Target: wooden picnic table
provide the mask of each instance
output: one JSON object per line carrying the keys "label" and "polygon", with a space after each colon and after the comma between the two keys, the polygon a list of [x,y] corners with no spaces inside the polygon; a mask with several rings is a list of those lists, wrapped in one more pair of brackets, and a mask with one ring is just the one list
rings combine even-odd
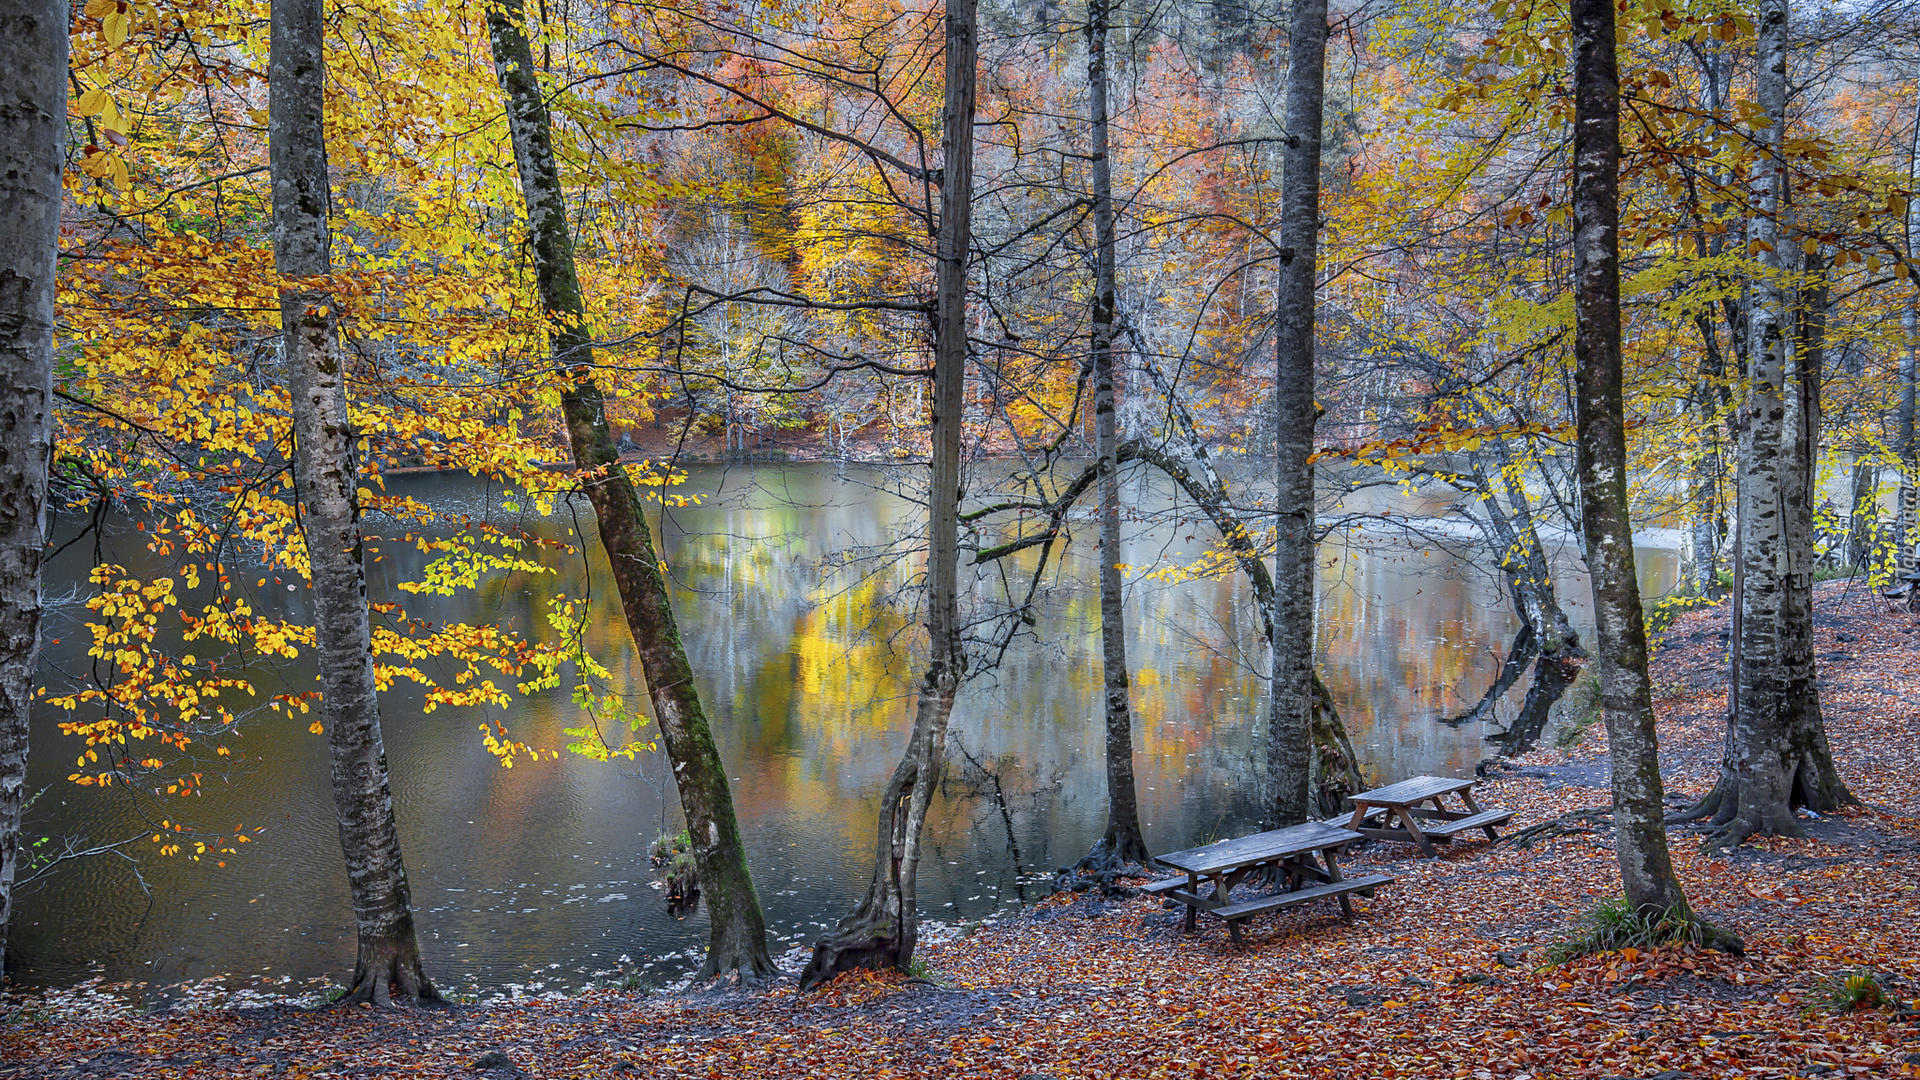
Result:
{"label": "wooden picnic table", "polygon": [[[1459,834],[1479,827],[1490,840],[1499,838],[1494,826],[1510,821],[1513,811],[1481,808],[1472,796],[1473,780],[1420,775],[1353,796],[1354,810],[1346,828],[1372,839],[1417,843],[1428,856],[1436,854],[1435,842],[1448,843]],[[1443,800],[1456,793],[1465,809],[1450,809]]]}
{"label": "wooden picnic table", "polygon": [[[1202,910],[1225,919],[1234,944],[1243,944],[1240,923],[1251,916],[1319,898],[1338,897],[1345,917],[1353,916],[1348,895],[1393,882],[1386,874],[1344,878],[1337,864],[1336,851],[1362,838],[1359,834],[1329,822],[1311,822],[1161,855],[1155,860],[1186,875],[1148,890],[1163,893],[1188,905],[1184,929],[1193,931]],[[1281,892],[1235,901],[1231,891],[1257,870],[1277,873]]]}

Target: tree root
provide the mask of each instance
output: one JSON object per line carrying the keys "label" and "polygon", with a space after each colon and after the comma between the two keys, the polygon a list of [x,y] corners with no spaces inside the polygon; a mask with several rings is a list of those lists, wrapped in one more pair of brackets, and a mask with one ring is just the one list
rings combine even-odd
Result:
{"label": "tree root", "polygon": [[437,992],[420,967],[417,956],[393,955],[380,962],[357,964],[354,983],[333,1005],[338,1006],[353,1006],[364,1005],[374,1008],[447,1008],[451,1005]]}
{"label": "tree root", "polygon": [[1492,841],[1488,847],[1511,843],[1516,848],[1527,849],[1539,843],[1564,836],[1597,833],[1603,826],[1610,828],[1612,823],[1612,809],[1595,807],[1573,811],[1555,818],[1504,835]]}
{"label": "tree root", "polygon": [[871,925],[867,921],[851,919],[839,929],[815,944],[813,955],[800,977],[799,988],[804,992],[847,972],[861,969],[882,971],[902,968],[900,942],[897,937]]}
{"label": "tree root", "polygon": [[1790,800],[1758,797],[1752,785],[1724,773],[1713,789],[1696,804],[1667,818],[1671,824],[1705,821],[1707,827],[1702,846],[1708,852],[1723,852],[1739,846],[1756,836],[1804,837],[1805,833],[1794,816]]}

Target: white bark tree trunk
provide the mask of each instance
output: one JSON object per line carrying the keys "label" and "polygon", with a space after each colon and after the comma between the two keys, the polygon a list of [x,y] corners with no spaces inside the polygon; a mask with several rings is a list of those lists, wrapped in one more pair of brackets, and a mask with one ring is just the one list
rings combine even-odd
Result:
{"label": "white bark tree trunk", "polygon": [[1781,226],[1785,211],[1786,171],[1781,149],[1786,130],[1788,0],[1762,0],[1757,25],[1756,102],[1769,119],[1753,136],[1757,156],[1749,186],[1748,250],[1757,267],[1749,284],[1747,367],[1737,463],[1738,562],[1735,591],[1732,697],[1725,753],[1716,787],[1684,816],[1710,820],[1709,846],[1732,847],[1755,835],[1801,835],[1793,807],[1803,804],[1822,812],[1853,801],[1834,769],[1819,711],[1811,639],[1811,564],[1812,440],[1817,420],[1817,399],[1803,346],[1814,339],[1794,316],[1787,277],[1798,265],[1787,257],[1799,244]]}
{"label": "white bark tree trunk", "polygon": [[50,443],[49,429],[57,244],[62,198],[61,170],[67,95],[68,7],[64,0],[0,0],[0,971],[4,970],[7,933],[20,850],[19,841],[28,750],[28,724],[37,658],[41,613],[40,584]]}
{"label": "white bark tree trunk", "polygon": [[439,1001],[421,965],[390,787],[378,710],[357,494],[355,449],[332,295],[312,280],[331,273],[328,213],[330,188],[323,129],[324,67],[322,0],[273,0],[268,121],[272,179],[275,264],[281,281],[282,351],[294,433],[293,464],[314,599],[315,657],[321,693],[320,716],[328,737],[333,791],[359,941],[356,967],[344,1003],[403,1004]]}

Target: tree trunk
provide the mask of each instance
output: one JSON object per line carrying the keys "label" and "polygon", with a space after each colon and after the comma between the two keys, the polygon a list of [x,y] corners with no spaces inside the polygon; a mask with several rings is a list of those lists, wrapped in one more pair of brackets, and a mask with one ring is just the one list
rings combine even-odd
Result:
{"label": "tree trunk", "polygon": [[269,76],[269,130],[275,265],[279,275],[283,357],[294,435],[293,464],[314,599],[315,656],[341,843],[348,871],[358,942],[355,971],[343,1003],[418,1004],[440,1000],[422,968],[390,787],[377,699],[357,494],[356,453],[332,295],[316,280],[331,273],[328,210],[330,192],[323,124],[324,68],[322,0],[277,0],[272,4]]}
{"label": "tree trunk", "polygon": [[[1119,456],[1125,461],[1130,454],[1152,463],[1201,505],[1235,555],[1253,587],[1266,641],[1271,649],[1273,600],[1271,575],[1248,538],[1251,534],[1235,511],[1189,409],[1170,386],[1145,349],[1140,363],[1166,402],[1201,474],[1197,477],[1162,450],[1148,450],[1132,443],[1123,445]],[[1316,667],[1313,672],[1312,760],[1309,770],[1309,801],[1324,816],[1334,816],[1344,809],[1345,799],[1364,787],[1349,734]]]}
{"label": "tree trunk", "polygon": [[1618,275],[1618,87],[1613,0],[1571,0],[1571,21],[1574,44],[1574,283],[1577,452],[1582,523],[1593,595],[1602,708],[1608,733],[1615,821],[1615,845],[1627,903],[1642,914],[1691,920],[1688,903],[1672,868],[1663,818],[1663,795],[1647,666],[1647,648],[1628,514]]}
{"label": "tree trunk", "polygon": [[641,500],[616,453],[599,387],[592,378],[593,352],[551,136],[551,126],[524,31],[522,0],[492,0],[487,9],[490,46],[505,101],[528,220],[540,297],[549,315],[548,334],[556,368],[566,374],[561,403],[572,454],[582,476],[648,686],[649,700],[671,763],[709,921],[709,943],[700,978],[729,974],[754,983],[775,974],[765,941],[764,919],[752,882],[725,772],[695,684]]}
{"label": "tree trunk", "polygon": [[909,745],[883,795],[879,811],[873,874],[864,900],[816,948],[800,982],[804,990],[853,968],[909,968],[917,938],[916,886],[922,827],[944,763],[947,724],[965,667],[957,602],[961,438],[963,433],[967,350],[967,281],[973,185],[973,144],[978,48],[975,0],[947,0],[945,15],[945,88],[942,115],[944,158],[941,179],[933,326],[934,360],[926,604],[929,657],[919,693]]}
{"label": "tree trunk", "polygon": [[1812,439],[1817,421],[1817,393],[1805,354],[1812,343],[1817,360],[1824,312],[1808,327],[1792,322],[1784,279],[1789,270],[1780,222],[1786,176],[1780,150],[1785,128],[1787,0],[1763,0],[1758,24],[1756,98],[1770,122],[1753,134],[1758,156],[1752,175],[1748,246],[1759,266],[1749,285],[1747,396],[1742,408],[1737,484],[1739,574],[1735,591],[1734,660],[1726,751],[1715,789],[1682,816],[1710,820],[1709,847],[1731,847],[1754,835],[1802,835],[1793,813],[1796,804],[1823,812],[1853,800],[1835,773],[1819,715],[1811,639],[1812,511]]}
{"label": "tree trunk", "polygon": [[1130,676],[1126,653],[1121,564],[1120,494],[1117,453],[1118,436],[1114,384],[1114,358],[1117,244],[1112,194],[1108,112],[1108,13],[1105,0],[1092,0],[1089,6],[1088,49],[1089,106],[1092,146],[1091,170],[1096,278],[1091,323],[1091,347],[1095,392],[1096,436],[1099,465],[1099,570],[1108,800],[1108,824],[1092,858],[1144,865],[1150,857],[1139,821],[1133,758]]}
{"label": "tree trunk", "polygon": [[61,206],[69,21],[65,0],[0,0],[0,117],[0,969],[3,973],[13,887],[17,874],[28,747],[28,728],[41,618],[40,584],[50,443],[49,410],[53,348],[54,290]]}
{"label": "tree trunk", "polygon": [[[1920,519],[1920,440],[1916,439],[1916,400],[1920,393],[1920,297],[1916,297],[1903,310],[1902,324],[1905,347],[1900,364],[1898,412],[1895,421],[1895,448],[1899,458],[1899,490],[1895,524],[1896,550],[1894,563],[1898,574],[1905,576],[1920,566],[1920,559],[1916,559],[1916,541],[1920,541]],[[1920,86],[1915,87],[1914,129],[1910,135],[1908,169],[1910,186],[1920,186]],[[1905,226],[1906,255],[1910,263],[1920,256],[1920,197],[1908,202]],[[1920,290],[1920,277],[1912,282]]]}
{"label": "tree trunk", "polygon": [[1787,528],[1787,565],[1782,618],[1783,707],[1792,803],[1823,812],[1858,802],[1841,780],[1831,754],[1819,697],[1812,616],[1815,557],[1813,508],[1817,498],[1817,466],[1826,321],[1829,293],[1823,258],[1818,251],[1805,254],[1803,268],[1808,282],[1800,297],[1796,346],[1790,353],[1787,373],[1784,450],[1781,456],[1782,500]]}
{"label": "tree trunk", "polygon": [[1283,156],[1280,256],[1276,294],[1276,541],[1272,627],[1272,674],[1269,702],[1266,820],[1271,827],[1304,822],[1309,815],[1310,757],[1313,706],[1316,556],[1314,475],[1311,460],[1315,423],[1315,330],[1320,172],[1325,53],[1328,32],[1326,0],[1294,0],[1290,18],[1285,151]]}
{"label": "tree trunk", "polygon": [[[1208,466],[1205,481],[1159,449],[1131,441],[1121,447],[1119,458],[1144,460],[1170,478],[1206,514],[1248,578],[1262,621],[1263,634],[1269,643],[1273,641],[1274,580],[1250,538],[1252,534],[1228,500],[1224,486]],[[1363,789],[1357,766],[1357,757],[1341,717],[1316,669],[1310,672],[1312,756],[1307,770],[1309,781],[1308,804],[1327,817],[1341,812],[1346,798]]]}
{"label": "tree trunk", "polygon": [[1850,471],[1850,508],[1847,547],[1847,563],[1854,574],[1866,574],[1871,570],[1879,533],[1879,462],[1865,452],[1856,455]]}

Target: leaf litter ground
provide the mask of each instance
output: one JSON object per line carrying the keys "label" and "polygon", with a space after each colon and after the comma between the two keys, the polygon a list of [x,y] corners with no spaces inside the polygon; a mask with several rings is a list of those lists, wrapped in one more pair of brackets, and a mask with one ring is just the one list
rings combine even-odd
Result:
{"label": "leaf litter ground", "polygon": [[[1463,842],[1430,861],[1401,846],[1370,844],[1348,856],[1351,870],[1391,872],[1398,883],[1356,903],[1357,919],[1344,924],[1332,903],[1307,905],[1250,921],[1247,948],[1233,948],[1217,921],[1183,934],[1180,914],[1147,897],[1058,896],[1002,922],[921,950],[934,978],[851,977],[804,996],[788,980],[763,994],[717,988],[673,997],[607,990],[566,998],[420,1014],[279,1006],[112,1017],[76,1016],[17,999],[0,1025],[0,1077],[977,1077],[1443,1077],[1520,1079],[1920,1076],[1920,722],[1920,618],[1837,583],[1821,588],[1816,631],[1829,732],[1845,778],[1868,806],[1835,818],[1805,821],[1807,838],[1765,840],[1719,858],[1700,853],[1696,833],[1675,831],[1675,862],[1698,909],[1745,937],[1746,957],[1673,947],[1603,954],[1548,968],[1542,953],[1615,886],[1601,729],[1580,746],[1537,751],[1489,770],[1485,800],[1517,810],[1515,826],[1561,821],[1526,844]],[[1669,629],[1654,668],[1665,770],[1677,802],[1711,785],[1723,736],[1725,607],[1685,615]],[[1871,969],[1892,1003],[1837,1012],[1823,998],[1833,978]]]}

